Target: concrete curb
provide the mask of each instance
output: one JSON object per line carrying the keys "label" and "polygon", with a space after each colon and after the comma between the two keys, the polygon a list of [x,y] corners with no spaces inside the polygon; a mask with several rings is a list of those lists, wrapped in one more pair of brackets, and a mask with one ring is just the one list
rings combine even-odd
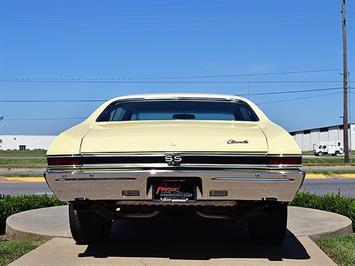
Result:
{"label": "concrete curb", "polygon": [[71,238],[68,215],[67,206],[61,206],[55,207],[44,208],[26,211],[15,214],[7,218],[6,223],[6,234],[7,234],[14,239],[48,239],[54,237],[62,237]]}
{"label": "concrete curb", "polygon": [[314,241],[319,240],[331,236],[337,236],[350,234],[353,232],[352,225],[352,221],[347,217],[335,213],[324,211],[316,209],[297,207],[290,207],[294,211],[293,215],[289,208],[290,219],[288,221],[288,226],[291,230],[296,236],[306,236],[310,237]]}
{"label": "concrete curb", "polygon": [[[6,221],[6,232],[15,239],[37,238],[38,239],[57,237],[71,238],[69,225],[68,212],[68,206],[55,207],[45,208],[27,211],[15,214],[9,217]],[[296,237],[301,236],[308,236],[313,240],[321,239],[330,236],[352,234],[352,221],[347,217],[337,214],[319,210],[290,206],[289,211],[288,228]],[[122,221],[113,223],[116,228],[122,226]],[[140,222],[144,224],[145,220]]]}

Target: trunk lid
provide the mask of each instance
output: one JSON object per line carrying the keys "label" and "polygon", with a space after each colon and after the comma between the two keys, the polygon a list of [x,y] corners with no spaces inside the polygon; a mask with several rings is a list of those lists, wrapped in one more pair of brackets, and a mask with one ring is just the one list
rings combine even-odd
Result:
{"label": "trunk lid", "polygon": [[218,152],[267,153],[267,141],[262,131],[256,122],[232,122],[190,121],[131,121],[127,122],[105,122],[98,124],[85,135],[82,141],[81,149],[81,153],[101,153],[124,152],[199,152],[213,151]]}

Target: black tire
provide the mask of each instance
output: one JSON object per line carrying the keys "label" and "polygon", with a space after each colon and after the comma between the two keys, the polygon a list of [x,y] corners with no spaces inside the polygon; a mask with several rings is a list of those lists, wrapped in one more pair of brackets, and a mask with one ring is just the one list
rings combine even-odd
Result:
{"label": "black tire", "polygon": [[340,156],[340,152],[339,151],[335,151],[335,156]]}
{"label": "black tire", "polygon": [[69,204],[69,217],[70,227],[73,238],[77,244],[92,244],[103,240],[108,238],[111,230],[112,221],[104,219],[102,216],[98,215],[95,211],[91,210],[75,210],[73,204]]}
{"label": "black tire", "polygon": [[323,153],[322,152],[318,152],[318,156],[323,156]]}
{"label": "black tire", "polygon": [[272,207],[277,209],[266,211],[262,214],[255,217],[249,221],[248,226],[248,232],[250,240],[254,242],[268,244],[278,245],[282,243],[285,237],[286,230],[287,226],[287,204],[283,204],[278,206]]}

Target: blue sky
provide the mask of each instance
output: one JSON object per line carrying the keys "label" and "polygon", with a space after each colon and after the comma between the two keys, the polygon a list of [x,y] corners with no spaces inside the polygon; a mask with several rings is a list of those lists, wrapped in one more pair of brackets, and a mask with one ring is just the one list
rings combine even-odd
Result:
{"label": "blue sky", "polygon": [[[338,90],[261,96],[252,95],[256,93],[295,90],[321,89],[341,87],[342,57],[340,0],[245,0],[223,1],[191,0],[153,1],[33,0],[1,0],[0,13],[0,100],[106,99],[121,95],[154,92],[202,92],[246,95],[260,106],[271,119],[289,130],[293,130],[341,123],[342,96]],[[6,117],[1,123],[1,134],[56,134],[79,122],[81,119],[29,120],[25,119],[79,118],[88,116],[101,103],[0,103],[0,114]],[[165,81],[211,81],[215,83],[148,83],[129,84],[125,83],[41,82],[4,82],[9,79],[109,79],[210,75],[246,74],[322,70],[330,71],[292,74],[230,77],[226,78],[170,79]],[[355,45],[354,27],[355,1],[348,1],[348,48],[349,72],[355,69],[354,51]],[[354,110],[355,98],[352,92],[350,109]],[[238,83],[216,83],[217,82],[233,81]]]}

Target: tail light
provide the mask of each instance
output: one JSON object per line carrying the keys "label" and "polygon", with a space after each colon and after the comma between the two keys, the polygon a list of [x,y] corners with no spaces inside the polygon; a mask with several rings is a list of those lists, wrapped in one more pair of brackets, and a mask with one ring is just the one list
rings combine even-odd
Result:
{"label": "tail light", "polygon": [[283,157],[268,157],[268,164],[273,165],[281,165],[279,164],[286,165],[298,165],[302,164],[302,157],[300,156],[295,156],[289,157],[291,156],[287,156]]}
{"label": "tail light", "polygon": [[47,162],[49,166],[62,166],[66,165],[71,166],[71,165],[76,166],[80,166],[82,163],[81,157],[79,156],[70,156],[66,157],[62,156],[64,157],[47,157]]}

